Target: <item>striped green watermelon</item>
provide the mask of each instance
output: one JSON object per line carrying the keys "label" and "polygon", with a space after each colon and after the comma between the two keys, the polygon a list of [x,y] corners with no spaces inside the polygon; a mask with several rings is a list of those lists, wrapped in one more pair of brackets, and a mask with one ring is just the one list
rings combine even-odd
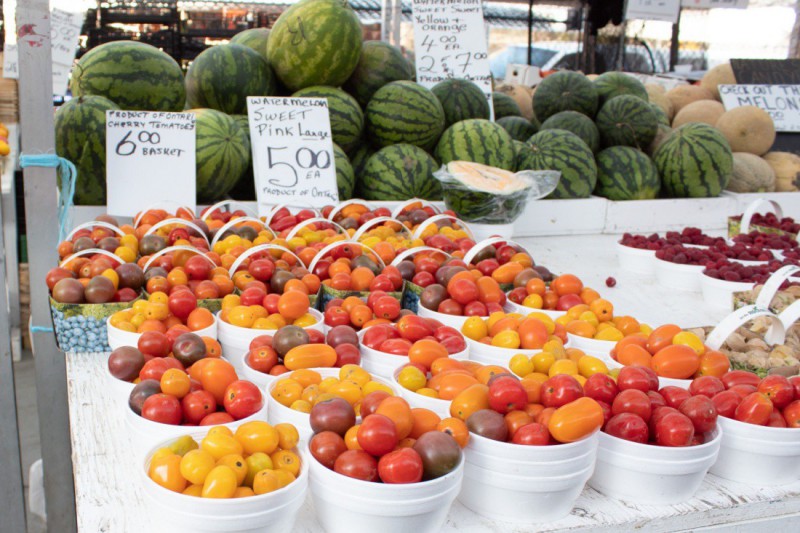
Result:
{"label": "striped green watermelon", "polygon": [[641,151],[627,146],[614,146],[601,151],[596,158],[598,177],[595,194],[615,201],[630,200],[653,199],[657,197],[661,184],[657,168],[651,159]]}
{"label": "striped green watermelon", "polygon": [[663,190],[668,197],[716,197],[726,187],[733,170],[733,159],[729,143],[717,129],[703,123],[688,123],[675,130],[660,146],[656,151],[653,158],[662,180]]}
{"label": "striped green watermelon", "polygon": [[495,120],[509,116],[521,116],[522,114],[518,104],[512,97],[507,94],[499,92],[493,92],[492,97]]}
{"label": "striped green watermelon", "polygon": [[428,150],[435,146],[445,126],[444,112],[439,101],[431,91],[411,81],[394,81],[377,90],[367,106],[365,115],[368,137],[378,148],[401,143],[412,144]]}
{"label": "striped green watermelon", "polygon": [[600,107],[612,98],[622,95],[631,95],[639,98],[649,103],[649,97],[646,89],[643,83],[633,77],[621,72],[615,71],[603,73],[592,82],[598,93]]}
{"label": "striped green watermelon", "polygon": [[513,140],[503,127],[493,122],[481,119],[471,119],[456,123],[447,129],[442,135],[435,152],[436,158],[443,164],[453,161],[467,161],[479,163],[507,170],[513,170],[516,164],[515,159],[516,154],[513,144]]}
{"label": "striped green watermelon", "polygon": [[269,28],[252,28],[238,33],[231,38],[230,43],[249,47],[258,53],[267,61],[267,50],[269,34]]}
{"label": "striped green watermelon", "polygon": [[650,107],[655,113],[659,124],[665,126],[670,127],[671,125],[669,119],[661,106],[650,102]]}
{"label": "striped green watermelon", "polygon": [[362,198],[363,194],[360,189],[364,169],[368,160],[376,151],[371,144],[362,139],[358,144],[348,155],[354,172],[355,180],[355,185],[353,193],[353,197]]}
{"label": "striped green watermelon", "polygon": [[556,170],[562,172],[557,188],[549,197],[554,199],[581,198],[589,197],[594,189],[597,179],[597,169],[593,153],[589,147],[576,135],[565,130],[552,129],[540,131],[527,141],[532,150],[522,163],[525,169],[538,170]]}
{"label": "striped green watermelon", "polygon": [[187,105],[191,108],[210,108],[230,114],[247,114],[247,96],[269,96],[275,94],[276,82],[274,75],[266,61],[252,49],[241,45],[231,44],[211,46],[198,55],[187,71],[186,80]]}
{"label": "striped green watermelon", "polygon": [[524,170],[528,170],[525,166],[527,163],[527,158],[532,156],[532,149],[527,143],[518,140],[514,140],[513,143],[515,150],[515,166],[513,170],[516,172]]}
{"label": "striped green watermelon", "polygon": [[647,148],[657,133],[658,125],[658,118],[649,103],[630,95],[621,95],[613,98],[606,102],[598,113],[596,121],[603,145],[607,147],[619,145],[636,147],[643,150]]}
{"label": "striped green watermelon", "polygon": [[[254,171],[251,157],[250,163],[247,169],[237,183],[229,192],[229,196],[237,200],[246,200],[251,201],[256,200]],[[249,142],[250,138],[249,121],[247,115],[230,115],[245,133]]]}
{"label": "striped green watermelon", "polygon": [[571,110],[584,114],[591,118],[595,116],[598,106],[598,94],[593,84],[581,73],[569,71],[559,71],[545,78],[537,87],[533,97],[533,106],[535,114],[540,122],[561,111]]}
{"label": "striped green watermelon", "polygon": [[380,41],[364,41],[357,66],[345,83],[343,87],[347,92],[354,96],[363,109],[377,90],[392,81],[413,80],[414,76],[414,67],[403,55],[400,49],[388,43]]}
{"label": "striped green watermelon", "polygon": [[600,148],[600,134],[597,127],[593,121],[585,115],[574,111],[563,111],[549,117],[541,126],[539,130],[560,129],[572,132],[581,138],[595,154]]}
{"label": "striped green watermelon", "polygon": [[359,60],[362,44],[362,29],[358,17],[345,0],[301,0],[284,11],[277,20],[270,31],[267,50],[269,63],[285,86],[293,91],[316,85],[341,86],[352,74]]}
{"label": "striped green watermelon", "polygon": [[346,154],[335,142],[333,145],[339,201],[347,200],[353,197],[353,193],[355,182],[355,178],[354,171]]}
{"label": "striped green watermelon", "polygon": [[240,126],[234,118],[219,111],[211,109],[190,109],[196,116],[196,182],[198,202],[212,202],[225,196],[236,184],[246,172],[250,164],[251,153],[248,135]]}
{"label": "striped green watermelon", "polygon": [[487,97],[479,87],[470,80],[452,78],[443,81],[434,86],[431,90],[440,102],[444,110],[446,127],[463,120],[475,118],[489,119],[490,110]]}
{"label": "striped green watermelon", "polygon": [[369,158],[360,177],[360,191],[365,199],[370,200],[401,201],[416,197],[431,200],[440,200],[442,196],[440,183],[432,174],[438,167],[436,161],[427,153],[419,147],[408,144],[397,144],[380,149]]}
{"label": "striped green watermelon", "polygon": [[75,165],[78,172],[75,188],[74,201],[76,205],[104,205],[106,201],[106,152],[105,148],[106,130],[106,110],[120,110],[115,103],[103,97],[90,95],[74,98],[59,107],[55,115],[55,145],[57,155],[69,160]]}
{"label": "striped green watermelon", "polygon": [[82,56],[73,68],[70,81],[70,90],[74,96],[96,95],[105,97],[126,110],[179,111],[183,110],[186,96],[182,70],[172,57],[152,46],[134,41],[116,41],[97,46]]}
{"label": "striped green watermelon", "polygon": [[517,116],[507,116],[496,120],[496,123],[505,129],[513,139],[520,141],[525,141],[538,131],[535,125],[523,117]]}
{"label": "striped green watermelon", "polygon": [[328,104],[330,123],[333,141],[346,151],[352,149],[359,140],[364,126],[364,118],[363,113],[357,101],[351,96],[342,90],[337,88],[324,86],[314,86],[302,89],[294,94],[295,97],[304,97],[327,98]]}

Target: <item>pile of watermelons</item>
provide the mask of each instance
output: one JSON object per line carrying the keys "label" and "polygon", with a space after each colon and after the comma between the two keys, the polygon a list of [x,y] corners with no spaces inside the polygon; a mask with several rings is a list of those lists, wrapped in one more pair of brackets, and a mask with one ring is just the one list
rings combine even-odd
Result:
{"label": "pile of watermelons", "polygon": [[489,106],[481,90],[468,80],[447,80],[429,90],[413,82],[414,68],[397,47],[378,41],[363,42],[359,20],[348,4],[335,0],[300,0],[281,15],[272,29],[253,29],[240,33],[228,44],[211,47],[198,56],[184,75],[179,65],[162,51],[142,43],[123,41],[101,45],[84,55],[73,70],[70,86],[75,98],[59,109],[56,118],[57,151],[79,167],[76,204],[105,204],[105,111],[111,109],[170,111],[192,110],[197,116],[197,201],[207,203],[231,195],[239,199],[253,198],[253,183],[246,106],[246,96],[290,95],[328,98],[340,199],[403,200],[412,197],[441,199],[441,189],[431,172],[452,160],[474,161],[508,170],[557,169],[563,176],[553,198],[583,198],[595,193],[615,200],[653,198],[657,196],[716,196],[726,186],[734,164],[729,143],[716,128],[693,122],[672,131],[664,107],[649,101],[648,90],[639,81],[620,73],[607,73],[593,80],[581,74],[565,71],[547,77],[532,94],[512,85],[492,95],[496,122],[489,121]]}

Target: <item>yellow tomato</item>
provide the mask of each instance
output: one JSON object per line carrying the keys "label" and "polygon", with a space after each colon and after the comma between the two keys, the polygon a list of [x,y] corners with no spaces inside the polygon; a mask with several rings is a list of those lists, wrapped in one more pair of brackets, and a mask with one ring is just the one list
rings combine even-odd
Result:
{"label": "yellow tomato", "polygon": [[247,455],[259,452],[270,454],[275,451],[279,444],[279,433],[273,426],[264,421],[252,421],[243,424],[237,428],[234,437],[241,444],[244,451]]}
{"label": "yellow tomato", "polygon": [[680,345],[684,345],[689,347],[699,355],[703,355],[705,352],[705,348],[703,343],[698,336],[693,333],[685,331],[682,331],[674,336],[671,344]]}
{"label": "yellow tomato", "polygon": [[243,447],[241,443],[232,436],[220,433],[214,434],[209,433],[201,442],[200,448],[204,451],[208,452],[216,461],[227,455],[234,454],[241,455],[243,452]]}
{"label": "yellow tomato", "polygon": [[555,363],[556,359],[554,355],[550,352],[546,351],[543,351],[536,354],[532,357],[532,361],[535,372],[540,373],[547,374],[549,371],[551,366]]}
{"label": "yellow tomato", "polygon": [[579,359],[577,364],[579,373],[583,377],[587,378],[597,373],[608,374],[608,366],[601,360],[592,356],[585,355]]}
{"label": "yellow tomato", "polygon": [[232,498],[236,491],[238,485],[237,478],[237,474],[230,467],[223,465],[218,465],[208,475],[203,484],[202,497],[207,498]]}
{"label": "yellow tomato", "polygon": [[485,321],[477,316],[471,316],[464,323],[461,330],[465,337],[477,341],[487,336],[489,330]]}
{"label": "yellow tomato", "polygon": [[208,452],[198,449],[186,453],[181,460],[180,465],[180,473],[187,481],[195,485],[202,485],[206,477],[216,465],[213,457]]}
{"label": "yellow tomato", "polygon": [[520,377],[524,377],[533,372],[534,370],[534,364],[529,356],[522,354],[515,354],[509,362],[509,369],[515,374]]}
{"label": "yellow tomato", "polygon": [[574,376],[578,374],[578,367],[576,363],[568,359],[557,360],[549,369],[548,374],[550,377],[560,374],[568,374]]}
{"label": "yellow tomato", "polygon": [[594,338],[597,340],[616,341],[623,340],[624,336],[621,331],[615,328],[606,328],[596,334]]}
{"label": "yellow tomato", "polygon": [[491,344],[494,346],[503,348],[518,349],[520,345],[520,338],[518,332],[511,330],[505,330],[500,332],[492,338]]}
{"label": "yellow tomato", "polygon": [[543,300],[541,296],[537,294],[529,294],[523,301],[522,305],[526,307],[537,309],[542,309],[543,305]]}
{"label": "yellow tomato", "polygon": [[422,371],[415,367],[411,366],[407,366],[401,370],[397,377],[399,384],[407,390],[418,391],[426,386],[427,381],[426,376]]}
{"label": "yellow tomato", "polygon": [[237,486],[243,484],[248,472],[248,468],[243,456],[236,454],[230,454],[223,457],[217,461],[217,466],[223,465],[228,467],[236,473]]}
{"label": "yellow tomato", "polygon": [[339,372],[339,380],[350,380],[355,382],[362,387],[372,379],[369,373],[362,368],[354,364],[347,364],[342,367]]}
{"label": "yellow tomato", "polygon": [[187,487],[187,481],[181,474],[180,466],[182,458],[178,454],[164,454],[160,456],[152,458],[149,466],[148,475],[154,482],[167,489],[176,492],[181,492]]}

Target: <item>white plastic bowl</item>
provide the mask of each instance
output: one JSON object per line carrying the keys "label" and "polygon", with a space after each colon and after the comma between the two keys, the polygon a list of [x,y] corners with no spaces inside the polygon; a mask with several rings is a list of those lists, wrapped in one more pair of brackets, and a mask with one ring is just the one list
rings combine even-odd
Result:
{"label": "white plastic bowl", "polygon": [[752,290],[755,285],[754,283],[738,282],[732,282],[713,278],[701,273],[701,288],[704,300],[709,305],[717,308],[729,310],[733,309],[733,293]]}
{"label": "white plastic bowl", "polygon": [[311,457],[310,462],[310,487],[317,517],[324,530],[328,533],[434,533],[440,531],[446,520],[451,506],[461,490],[465,471],[465,462],[464,458],[454,471],[434,480],[410,484],[385,484],[362,481],[339,474],[327,468]]}
{"label": "white plastic bowl", "polygon": [[715,462],[719,453],[723,432],[719,427],[713,432],[713,438],[702,445],[686,447],[668,447],[636,443],[601,433],[595,471],[588,483],[592,488],[608,496],[641,504],[662,505],[676,504],[690,500],[699,488],[708,470]]}
{"label": "white plastic bowl", "polygon": [[[249,346],[253,339],[262,335],[274,335],[275,330],[271,330],[253,329],[234,326],[222,320],[218,320],[219,326],[218,339],[222,348],[223,355],[230,359],[238,374],[244,371],[242,364],[243,360],[240,354],[249,351]],[[314,324],[303,329],[310,330],[316,330],[325,333],[324,319],[323,314],[315,309],[309,309],[309,313],[313,315],[318,321]]]}
{"label": "white plastic bowl", "polygon": [[262,392],[273,382],[277,380],[279,376],[275,376],[258,371],[252,368],[247,362],[247,356],[249,355],[249,351],[245,351],[241,357],[240,365],[241,367],[241,371],[236,370],[242,378],[252,382],[259,387]]}
{"label": "white plastic bowl", "polygon": [[730,480],[753,485],[779,485],[797,482],[800,478],[800,429],[788,428],[774,428],[750,424],[719,416],[717,425],[722,428],[724,435],[718,459],[709,472],[715,475]]}
{"label": "white plastic bowl", "polygon": [[[108,321],[107,326],[108,344],[112,351],[120,347],[125,346],[137,347],[139,339],[143,333],[133,333],[122,330],[113,326]],[[218,317],[214,315],[214,321],[212,325],[197,331],[191,332],[201,336],[205,336],[217,339],[218,329]]]}
{"label": "white plastic bowl", "polygon": [[[310,424],[310,418],[309,414],[294,410],[277,402],[272,396],[271,392],[281,379],[277,379],[268,385],[264,393],[266,396],[266,403],[268,410],[268,422],[273,425],[281,423],[291,423],[297,428],[301,441],[308,441],[313,434]],[[340,368],[313,368],[312,370],[319,373],[323,378],[339,376]],[[386,385],[392,389],[395,395],[400,395],[394,384],[373,374],[372,380]],[[280,377],[282,379],[290,378],[290,372]]]}
{"label": "white plastic bowl", "polygon": [[134,383],[124,381],[113,376],[108,369],[107,358],[104,367],[104,372],[108,389],[109,390],[114,402],[124,406],[126,410],[129,410],[127,403],[131,392],[135,386]]}
{"label": "white plastic bowl", "polygon": [[446,418],[450,417],[450,407],[451,401],[435,398],[428,397],[407,389],[400,385],[397,379],[399,374],[404,366],[399,366],[392,374],[391,380],[394,387],[399,393],[399,395],[407,401],[412,408],[423,408],[431,410],[442,418]]}
{"label": "white plastic bowl", "polygon": [[[693,380],[691,379],[681,379],[669,378],[658,376],[659,384],[659,389],[668,386],[676,386],[688,390]],[[615,360],[608,354],[603,360],[607,365],[610,370],[616,368],[622,368],[625,366]]]}
{"label": "white plastic bowl", "polygon": [[[174,533],[238,532],[243,533],[284,533],[293,529],[297,516],[306,498],[309,480],[309,454],[299,451],[301,459],[301,469],[297,479],[285,487],[271,493],[243,498],[227,499],[212,499],[183,495],[161,487],[150,479],[147,474],[151,455],[160,447],[168,445],[174,438],[162,441],[148,452],[140,470],[140,481],[144,490],[148,512],[154,524],[162,525],[162,529],[156,530]],[[190,435],[199,441],[207,433],[194,431]],[[176,436],[187,435],[186,428]]]}
{"label": "white plastic bowl", "polygon": [[554,320],[566,314],[566,311],[562,311],[532,308],[507,300],[505,307],[507,311],[521,314],[526,316],[532,313],[542,313],[548,316]]}
{"label": "white plastic bowl", "polygon": [[690,265],[673,263],[656,258],[655,261],[655,271],[657,281],[663,286],[673,289],[688,291],[701,291],[701,282],[700,278],[705,267],[702,265]]}
{"label": "white plastic bowl", "polygon": [[487,365],[497,365],[507,367],[511,358],[518,354],[523,354],[530,357],[541,351],[540,349],[515,349],[496,347],[466,338],[469,349],[469,359]]}
{"label": "white plastic bowl", "polygon": [[597,434],[573,443],[543,446],[526,446],[494,441],[471,433],[469,442],[465,450],[466,461],[464,486],[458,500],[466,507],[483,516],[505,522],[538,522],[553,521],[568,515],[594,469],[598,442]]}
{"label": "white plastic bowl", "polygon": [[[409,361],[408,356],[399,355],[383,352],[369,347],[363,344],[363,337],[366,330],[360,330],[358,334],[360,346],[361,358],[361,366],[371,374],[375,376],[389,380],[393,378],[394,371],[400,366],[406,365]],[[454,359],[465,360],[469,359],[469,340],[465,338],[467,344],[467,348],[461,352],[448,356]]]}
{"label": "white plastic bowl", "polygon": [[611,351],[617,343],[615,341],[611,341],[592,339],[568,333],[567,336],[569,342],[569,346],[581,350],[588,355],[599,357],[608,357]]}
{"label": "white plastic bowl", "polygon": [[623,245],[618,242],[616,244],[618,260],[621,268],[628,271],[649,276],[655,275],[655,251],[635,248]]}

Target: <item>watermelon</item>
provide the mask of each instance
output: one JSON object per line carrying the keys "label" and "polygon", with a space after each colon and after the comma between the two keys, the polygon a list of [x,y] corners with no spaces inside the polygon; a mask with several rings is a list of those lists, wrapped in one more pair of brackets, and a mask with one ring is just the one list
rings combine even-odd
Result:
{"label": "watermelon", "polygon": [[70,82],[70,90],[75,97],[90,95],[102,96],[112,101],[125,110],[180,111],[184,109],[186,95],[182,70],[176,61],[166,53],[150,45],[133,41],[115,41],[98,46],[88,51],[75,65],[72,71]]}
{"label": "watermelon", "polygon": [[635,147],[641,149],[646,149],[655,137],[658,129],[658,118],[649,103],[628,94],[611,98],[599,111],[596,122],[604,147],[620,145]]}
{"label": "watermelon", "polygon": [[233,117],[212,109],[194,109],[189,111],[196,115],[196,190],[198,202],[212,202],[225,196],[237,183],[249,168],[251,155],[249,137]]}
{"label": "watermelon", "polygon": [[471,119],[456,123],[447,129],[442,135],[435,152],[436,158],[443,164],[459,160],[479,163],[507,170],[513,170],[516,166],[515,158],[516,154],[513,144],[513,140],[503,127],[493,122],[481,119]]}
{"label": "watermelon", "polygon": [[247,47],[252,49],[258,53],[267,61],[267,47],[270,30],[267,28],[252,28],[238,33],[231,38],[230,44],[235,44]]}
{"label": "watermelon", "polygon": [[660,175],[664,193],[672,197],[716,197],[726,187],[733,170],[733,158],[729,143],[716,128],[701,123],[688,123],[675,130],[660,146],[656,151],[653,158]]}
{"label": "watermelon", "polygon": [[574,111],[563,111],[549,117],[541,126],[539,130],[560,129],[572,132],[581,138],[595,154],[599,150],[600,144],[600,135],[597,127],[593,121],[585,115]]}
{"label": "watermelon", "polygon": [[361,140],[355,148],[349,152],[348,156],[354,171],[357,183],[367,161],[375,151],[369,143],[363,140]]}
{"label": "watermelon", "polygon": [[443,81],[434,86],[431,90],[441,103],[445,115],[446,127],[462,120],[477,118],[488,119],[490,115],[489,105],[486,96],[478,86],[469,80],[452,78]]}
{"label": "watermelon", "polygon": [[553,115],[561,111],[571,110],[584,114],[591,118],[595,116],[598,106],[598,94],[593,84],[581,73],[569,71],[559,71],[545,78],[538,86],[533,96],[533,104],[534,112],[539,121],[544,121]]}
{"label": "watermelon", "polygon": [[300,0],[281,13],[270,32],[267,51],[269,63],[283,84],[292,91],[316,85],[340,86],[351,76],[360,58],[362,43],[362,29],[358,18],[347,2],[340,0]]}
{"label": "watermelon", "polygon": [[305,97],[326,98],[328,102],[329,116],[332,135],[334,143],[338,144],[343,150],[348,151],[359,141],[364,125],[363,113],[357,101],[351,96],[342,90],[337,88],[324,86],[315,86],[302,89],[294,94],[295,97]]}
{"label": "watermelon", "polygon": [[649,102],[649,97],[646,89],[643,83],[633,77],[621,72],[615,71],[603,73],[592,82],[598,94],[600,107],[612,98],[622,95],[631,95],[639,98],[646,102]]}
{"label": "watermelon", "polygon": [[377,90],[392,81],[413,80],[415,71],[413,66],[403,55],[400,49],[388,43],[380,41],[364,41],[357,66],[345,83],[343,87],[348,93],[354,96],[363,109]]}
{"label": "watermelon", "polygon": [[71,161],[76,167],[78,173],[75,185],[74,203],[78,205],[104,205],[106,201],[106,151],[105,147],[106,129],[106,110],[120,110],[118,105],[104,97],[88,95],[71,99],[57,109],[55,116],[55,145],[57,155]]}
{"label": "watermelon", "polygon": [[369,158],[363,170],[359,189],[365,199],[372,200],[401,201],[416,197],[431,200],[440,200],[442,196],[440,183],[432,174],[439,168],[435,160],[421,148],[408,144],[396,144],[379,150]]}
{"label": "watermelon", "polygon": [[528,156],[529,158],[532,154],[532,150],[530,146],[526,143],[518,140],[514,140],[513,143],[515,150],[515,164],[514,171],[519,172],[517,171],[528,170],[525,167]]}
{"label": "watermelon", "polygon": [[[254,172],[252,158],[251,156],[250,164],[242,176],[233,188],[229,192],[230,196],[238,200],[244,200],[251,201],[256,200]],[[245,133],[249,141],[250,137],[249,122],[247,115],[231,115],[240,127]]]}
{"label": "watermelon", "polygon": [[600,196],[616,201],[627,200],[653,199],[657,197],[660,187],[660,180],[657,168],[651,159],[641,151],[627,146],[614,146],[601,151],[596,158],[598,177],[595,193]]}
{"label": "watermelon", "polygon": [[275,94],[276,82],[274,75],[266,61],[256,52],[250,48],[234,44],[211,46],[198,55],[187,71],[186,80],[187,105],[191,108],[210,108],[230,114],[247,114],[247,96],[269,96]]}
{"label": "watermelon", "polygon": [[531,152],[521,163],[525,169],[538,170],[556,170],[562,172],[557,188],[549,197],[554,199],[581,198],[589,197],[594,189],[597,179],[597,168],[592,150],[577,135],[565,130],[553,129],[540,131],[529,139],[527,143],[531,148]]}
{"label": "watermelon", "polygon": [[346,154],[343,149],[334,143],[333,145],[336,173],[339,201],[343,201],[352,198],[355,181],[354,171]]}
{"label": "watermelon", "polygon": [[513,98],[505,93],[497,92],[493,92],[492,97],[495,120],[509,116],[523,116],[519,106]]}
{"label": "watermelon", "polygon": [[411,144],[428,150],[435,146],[445,126],[444,112],[439,101],[431,91],[411,81],[394,81],[377,90],[367,106],[365,115],[368,137],[376,146],[381,147],[402,143]]}
{"label": "watermelon", "polygon": [[505,116],[496,121],[496,123],[505,129],[513,139],[520,141],[525,141],[538,131],[535,125],[523,117],[517,116]]}
{"label": "watermelon", "polygon": [[650,106],[656,115],[657,119],[659,125],[670,127],[671,125],[670,121],[668,117],[661,106],[650,102]]}

